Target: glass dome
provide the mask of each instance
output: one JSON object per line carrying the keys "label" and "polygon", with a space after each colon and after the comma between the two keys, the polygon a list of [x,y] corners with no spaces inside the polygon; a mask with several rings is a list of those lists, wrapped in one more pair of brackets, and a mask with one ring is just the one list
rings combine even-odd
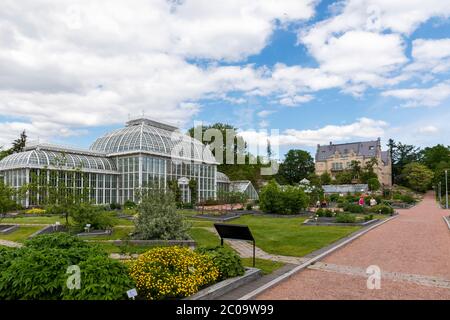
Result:
{"label": "glass dome", "polygon": [[228,176],[221,172],[217,171],[216,174],[216,178],[217,182],[222,183],[230,183],[230,180]]}
{"label": "glass dome", "polygon": [[109,155],[139,151],[148,152],[157,155],[187,159],[208,163],[217,163],[210,150],[197,140],[190,137],[175,130],[176,128],[165,125],[160,125],[152,120],[142,119],[139,121],[132,121],[128,122],[126,127],[111,132],[99,138],[91,145],[90,150],[92,151],[105,153]]}
{"label": "glass dome", "polygon": [[113,161],[106,158],[101,157],[78,154],[58,152],[47,150],[42,150],[37,148],[37,149],[25,151],[23,152],[10,155],[0,161],[0,170],[29,167],[35,168],[58,167],[70,169],[80,168],[89,170],[112,171],[116,171],[116,167]]}

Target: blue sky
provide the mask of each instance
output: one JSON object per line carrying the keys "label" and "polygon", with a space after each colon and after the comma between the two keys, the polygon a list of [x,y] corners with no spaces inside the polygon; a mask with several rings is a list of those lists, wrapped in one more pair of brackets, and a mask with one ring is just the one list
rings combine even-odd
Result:
{"label": "blue sky", "polygon": [[[429,2],[392,0],[334,1],[292,0],[278,1],[231,1],[218,4],[202,0],[172,2],[163,0],[120,2],[89,1],[76,5],[63,1],[8,1],[0,10],[0,144],[7,144],[24,128],[32,139],[88,147],[96,137],[123,125],[129,115],[136,116],[144,112],[147,116],[177,124],[184,130],[200,120],[206,123],[223,122],[235,125],[246,139],[251,141],[272,139],[280,157],[292,147],[313,151],[318,143],[355,141],[382,138],[384,144],[389,138],[421,146],[429,146],[437,143],[450,144],[450,130],[447,125],[450,119],[450,2],[438,0]],[[278,129],[281,135],[275,140],[265,130]],[[24,11],[33,11],[35,16],[19,15]]]}

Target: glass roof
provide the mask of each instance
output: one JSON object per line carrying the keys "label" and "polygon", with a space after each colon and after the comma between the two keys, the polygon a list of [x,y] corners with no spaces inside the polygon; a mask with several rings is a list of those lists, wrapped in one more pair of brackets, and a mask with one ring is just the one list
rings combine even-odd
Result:
{"label": "glass roof", "polygon": [[230,183],[230,180],[228,176],[221,172],[217,171],[216,174],[216,178],[217,182],[228,183]]}
{"label": "glass roof", "polygon": [[90,150],[98,152],[102,152],[110,155],[138,151],[148,152],[153,154],[172,157],[192,160],[210,163],[215,163],[216,161],[211,151],[200,142],[190,137],[179,132],[152,125],[146,121],[140,122],[133,122],[126,127],[111,132],[99,138],[91,145]]}
{"label": "glass roof", "polygon": [[113,161],[106,158],[86,155],[71,153],[64,153],[47,150],[35,149],[13,154],[5,158],[0,161],[0,170],[28,167],[38,168],[53,167],[71,169],[75,169],[79,168],[87,171],[92,170],[99,171],[116,171],[116,167]]}

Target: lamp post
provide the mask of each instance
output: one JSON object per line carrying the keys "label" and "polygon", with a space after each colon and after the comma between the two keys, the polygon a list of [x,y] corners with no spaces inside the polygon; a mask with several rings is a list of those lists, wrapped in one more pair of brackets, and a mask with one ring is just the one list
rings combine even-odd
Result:
{"label": "lamp post", "polygon": [[441,181],[439,181],[438,186],[439,203],[440,206],[442,203],[442,196],[441,192],[442,194],[441,187]]}

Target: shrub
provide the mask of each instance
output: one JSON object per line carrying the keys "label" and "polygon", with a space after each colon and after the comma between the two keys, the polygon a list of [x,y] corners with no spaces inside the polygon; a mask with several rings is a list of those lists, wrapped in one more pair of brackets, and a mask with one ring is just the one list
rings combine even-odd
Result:
{"label": "shrub", "polygon": [[176,204],[172,194],[170,191],[158,190],[153,189],[148,191],[142,198],[141,202],[138,207],[138,211],[139,213],[135,222],[135,238],[146,240],[154,239],[171,240],[181,240],[189,238],[187,231],[190,225],[186,223],[182,215],[179,215],[176,210]]}
{"label": "shrub", "polygon": [[[25,247],[11,251],[0,250],[0,266],[2,271],[0,275],[0,299],[17,300],[32,300],[43,299],[47,300],[78,299],[82,300],[91,299],[126,299],[126,291],[134,287],[134,283],[128,273],[127,266],[108,257],[107,253],[95,246],[71,236],[62,234],[53,234],[49,235],[40,235],[25,243]],[[81,290],[69,290],[66,284],[68,279],[67,268],[72,265],[78,265],[81,270]]]}
{"label": "shrub", "polygon": [[364,208],[357,204],[349,203],[345,205],[344,205],[343,209],[348,212],[355,213],[362,213],[364,212]]}
{"label": "shrub", "polygon": [[149,299],[180,298],[189,296],[197,292],[203,287],[213,283],[219,278],[219,270],[215,265],[210,256],[202,254],[192,251],[188,248],[176,247],[163,247],[149,250],[130,263],[130,273],[136,284],[139,294]]}
{"label": "shrub", "polygon": [[52,204],[45,206],[45,212],[48,214],[61,215],[67,212],[67,208],[56,204]]}
{"label": "shrub", "polygon": [[249,211],[253,209],[253,204],[252,203],[248,203],[246,206],[246,210],[248,210]]}
{"label": "shrub", "polygon": [[364,218],[364,219],[366,222],[369,221],[373,220],[374,218],[373,214],[369,214],[371,215],[366,215]]}
{"label": "shrub", "polygon": [[46,210],[38,208],[34,208],[30,209],[24,212],[27,214],[45,214],[46,212]]}
{"label": "shrub", "polygon": [[110,209],[113,210],[120,210],[122,208],[120,204],[116,203],[111,203],[110,205]]}
{"label": "shrub", "polygon": [[73,206],[69,209],[69,213],[73,220],[75,229],[77,231],[83,231],[86,225],[86,224],[90,224],[92,229],[104,230],[113,227],[115,220],[110,213],[106,212],[99,207],[94,206],[89,204],[78,204],[80,205]]}
{"label": "shrub", "polygon": [[381,185],[378,179],[378,178],[373,177],[375,178],[372,178],[368,179],[367,183],[370,191],[376,191],[380,189]]}
{"label": "shrub", "polygon": [[332,210],[320,208],[320,209],[316,210],[318,211],[316,212],[317,216],[322,217],[333,217],[334,213]]}
{"label": "shrub", "polygon": [[376,213],[387,214],[392,214],[394,213],[394,209],[388,205],[380,204],[381,205],[377,205],[370,208],[370,212]]}
{"label": "shrub", "polygon": [[339,223],[352,223],[356,222],[356,216],[352,214],[349,214],[341,213],[336,215],[336,222]]}
{"label": "shrub", "polygon": [[402,195],[398,198],[403,202],[404,202],[408,204],[414,204],[416,201],[414,197],[408,194],[404,194],[406,195]]}
{"label": "shrub", "polygon": [[264,212],[280,214],[295,214],[299,212],[307,207],[309,203],[309,198],[305,193],[302,188],[290,186],[287,186],[282,189],[277,185],[275,181],[272,181],[262,189],[260,195],[260,207]]}
{"label": "shrub", "polygon": [[200,248],[196,250],[198,253],[205,254],[211,257],[212,260],[219,270],[219,276],[218,280],[223,280],[229,278],[240,276],[244,274],[245,270],[240,257],[236,253],[235,251],[221,246],[212,247]]}
{"label": "shrub", "polygon": [[329,197],[331,202],[338,202],[338,201],[340,198],[341,197],[337,194],[331,194]]}
{"label": "shrub", "polygon": [[131,200],[127,200],[127,202],[126,200],[123,206],[124,208],[129,209],[136,208],[137,206],[137,204]]}

